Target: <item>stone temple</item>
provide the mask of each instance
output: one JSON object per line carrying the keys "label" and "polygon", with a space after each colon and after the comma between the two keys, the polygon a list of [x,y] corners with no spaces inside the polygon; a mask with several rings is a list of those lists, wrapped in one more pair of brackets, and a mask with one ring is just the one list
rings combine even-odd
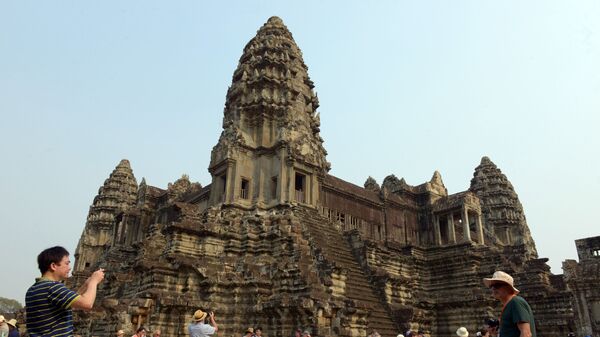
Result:
{"label": "stone temple", "polygon": [[[164,188],[149,186],[143,178],[139,184],[127,159],[120,162],[94,198],[77,250],[72,286],[77,286],[98,266],[109,270],[93,311],[77,314],[76,327],[83,336],[111,336],[120,328],[131,334],[140,324],[149,329],[160,328],[165,336],[184,336],[195,309],[214,310],[219,326],[219,336],[240,336],[247,326],[262,326],[267,336],[289,337],[297,327],[311,332],[313,336],[366,336],[373,328],[386,337],[411,329],[424,331],[427,336],[452,336],[461,325],[473,332],[482,326],[485,317],[498,317],[501,308],[480,281],[498,269],[511,273],[535,312],[539,336],[565,336],[569,331],[597,333],[600,325],[599,261],[597,255],[587,254],[581,263],[566,260],[569,276],[551,274],[546,259],[538,257],[519,198],[509,180],[489,158],[484,157],[475,169],[469,190],[449,195],[439,172],[434,172],[430,181],[413,186],[391,174],[380,184],[368,176],[363,188],[328,174],[330,167],[320,134],[319,103],[298,46],[280,18],[271,17],[245,47],[226,96],[222,134],[213,149],[208,169],[213,180],[206,186],[190,182],[186,175]],[[584,251],[600,252],[600,239],[589,241]]]}

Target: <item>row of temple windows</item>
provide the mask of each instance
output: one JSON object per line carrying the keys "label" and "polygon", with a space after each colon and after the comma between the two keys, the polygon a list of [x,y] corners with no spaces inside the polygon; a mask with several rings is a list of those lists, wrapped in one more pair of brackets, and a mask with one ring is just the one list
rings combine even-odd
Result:
{"label": "row of temple windows", "polygon": [[382,227],[381,225],[371,226],[370,223],[360,218],[332,209],[326,208],[321,209],[321,213],[329,219],[338,222],[341,226],[343,231],[358,229],[362,232],[369,233],[367,234],[378,239],[383,239]]}
{"label": "row of temple windows", "polygon": [[[294,200],[304,203],[306,199],[305,197],[306,185],[306,176],[300,173],[296,173],[294,183],[294,192],[295,190]],[[241,178],[240,189],[240,199],[250,199],[250,180],[245,178]],[[270,188],[270,193],[271,199],[276,199],[277,195],[278,176],[271,177]],[[222,194],[221,198],[224,200],[226,193],[227,179],[227,175],[220,176],[222,187]]]}

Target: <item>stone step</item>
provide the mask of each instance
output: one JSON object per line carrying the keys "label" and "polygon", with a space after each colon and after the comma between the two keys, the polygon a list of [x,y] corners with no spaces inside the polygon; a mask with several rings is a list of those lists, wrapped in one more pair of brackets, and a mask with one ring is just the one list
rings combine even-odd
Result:
{"label": "stone step", "polygon": [[390,318],[388,313],[384,308],[383,304],[379,298],[374,292],[363,270],[356,260],[352,252],[348,243],[337,229],[332,225],[330,220],[320,215],[314,210],[298,207],[296,210],[300,213],[305,221],[309,237],[317,247],[321,248],[323,256],[328,262],[346,270],[346,287],[344,295],[349,298],[369,307],[368,328],[377,330],[384,337],[394,337],[398,332],[394,323]]}

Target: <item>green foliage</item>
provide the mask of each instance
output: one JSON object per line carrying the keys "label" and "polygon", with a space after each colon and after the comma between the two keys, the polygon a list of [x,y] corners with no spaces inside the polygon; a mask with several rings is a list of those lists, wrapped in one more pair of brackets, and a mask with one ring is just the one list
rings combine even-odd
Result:
{"label": "green foliage", "polygon": [[16,300],[2,297],[0,297],[0,313],[14,313],[23,308],[23,305]]}

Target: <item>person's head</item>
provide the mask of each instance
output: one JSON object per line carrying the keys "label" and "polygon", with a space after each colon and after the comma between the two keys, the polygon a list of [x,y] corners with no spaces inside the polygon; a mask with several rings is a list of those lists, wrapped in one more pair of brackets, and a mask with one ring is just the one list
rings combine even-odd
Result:
{"label": "person's head", "polygon": [[51,272],[55,274],[62,279],[66,279],[71,269],[70,266],[69,252],[64,248],[60,246],[57,246],[46,249],[39,254],[37,258],[38,263],[38,267],[42,275],[47,272]]}
{"label": "person's head", "polygon": [[4,322],[6,321],[4,316],[2,315],[0,315],[0,324],[6,323]]}
{"label": "person's head", "polygon": [[404,335],[403,334],[399,334],[395,337],[404,337]]}
{"label": "person's head", "polygon": [[424,337],[424,332],[420,330],[419,330],[417,334],[418,337]]}
{"label": "person's head", "polygon": [[302,335],[304,337],[311,337],[311,336],[309,332],[309,330],[308,332],[307,330],[303,332]]}
{"label": "person's head", "polygon": [[457,336],[462,337],[468,337],[469,335],[468,330],[464,327],[460,327],[456,332]]}
{"label": "person's head", "polygon": [[9,328],[9,331],[11,331],[17,328],[17,320],[15,319],[11,319],[6,322]]}
{"label": "person's head", "polygon": [[262,329],[259,325],[259,327],[256,327],[254,331],[255,331],[255,335],[258,336],[262,336]]}
{"label": "person's head", "polygon": [[153,334],[154,337],[160,337],[161,335],[161,331],[160,329],[156,329]]}
{"label": "person's head", "polygon": [[252,336],[254,333],[254,329],[251,327],[250,327],[246,329],[244,333],[246,337],[247,336]]}
{"label": "person's head", "polygon": [[138,337],[142,337],[146,335],[146,329],[142,326],[141,326],[136,330],[136,334]]}
{"label": "person's head", "polygon": [[199,309],[194,312],[194,316],[193,317],[196,322],[196,323],[203,322],[208,315],[208,313],[200,309]]}
{"label": "person's head", "polygon": [[491,278],[484,278],[483,281],[486,286],[491,289],[493,297],[501,301],[503,301],[520,291],[514,287],[514,282],[512,277],[508,274],[504,272],[500,271],[496,271]]}
{"label": "person's head", "polygon": [[124,335],[124,330],[118,330],[116,334],[117,337],[123,337]]}

